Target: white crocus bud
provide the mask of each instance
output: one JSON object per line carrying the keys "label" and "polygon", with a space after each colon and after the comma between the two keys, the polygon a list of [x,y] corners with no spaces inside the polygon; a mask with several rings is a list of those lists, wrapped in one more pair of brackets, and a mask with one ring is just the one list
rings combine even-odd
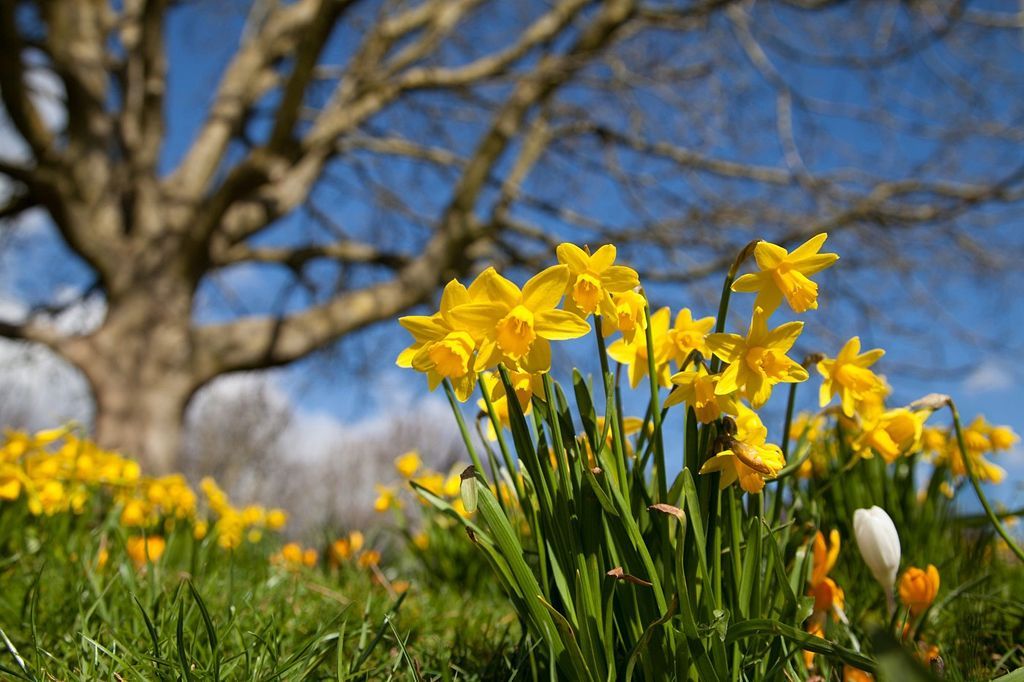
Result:
{"label": "white crocus bud", "polygon": [[899,536],[893,521],[883,509],[873,505],[870,509],[855,509],[853,520],[854,532],[860,553],[875,578],[885,590],[890,606],[894,608],[893,595],[893,588],[898,571],[901,558],[901,550]]}

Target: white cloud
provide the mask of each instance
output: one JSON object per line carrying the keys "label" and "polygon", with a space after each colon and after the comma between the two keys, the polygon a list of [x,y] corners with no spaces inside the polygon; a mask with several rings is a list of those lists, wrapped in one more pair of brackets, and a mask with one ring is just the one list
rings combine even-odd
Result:
{"label": "white cloud", "polygon": [[963,390],[969,394],[973,395],[1003,391],[1012,388],[1015,384],[1015,377],[1011,368],[1001,361],[991,358],[986,358],[969,373],[964,379],[962,385]]}

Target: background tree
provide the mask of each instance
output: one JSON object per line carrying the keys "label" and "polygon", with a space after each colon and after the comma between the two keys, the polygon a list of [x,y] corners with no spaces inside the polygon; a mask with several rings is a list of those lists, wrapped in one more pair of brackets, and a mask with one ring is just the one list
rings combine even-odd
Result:
{"label": "background tree", "polygon": [[[73,259],[91,274],[76,293],[101,299],[107,312],[94,328],[72,334],[47,321],[74,298],[64,296],[0,325],[0,334],[46,345],[81,369],[94,392],[98,440],[142,457],[150,471],[168,471],[178,464],[184,408],[197,389],[223,373],[287,364],[431,298],[444,281],[489,263],[531,265],[560,240],[620,243],[648,282],[692,282],[719,270],[737,246],[757,235],[789,243],[826,229],[849,241],[852,267],[885,265],[900,274],[947,253],[950,267],[1005,268],[1022,250],[1007,217],[1024,193],[1024,101],[1009,94],[1023,90],[1019,42],[1024,16],[1011,2],[1005,11],[976,10],[961,2],[878,3],[585,0],[502,2],[479,0],[320,0],[174,3],[169,0],[0,0],[0,89],[6,116],[24,144],[0,160],[3,197],[0,216],[13,220],[41,209]],[[168,97],[172,72],[219,72],[219,81],[188,144],[170,144],[170,133],[187,106]],[[187,48],[188,21],[210,21],[237,48],[224,64]],[[240,271],[254,277],[245,303],[199,306],[221,278]],[[1000,254],[977,247],[981,230],[1006,239]],[[856,304],[868,294],[852,286],[846,292]]]}

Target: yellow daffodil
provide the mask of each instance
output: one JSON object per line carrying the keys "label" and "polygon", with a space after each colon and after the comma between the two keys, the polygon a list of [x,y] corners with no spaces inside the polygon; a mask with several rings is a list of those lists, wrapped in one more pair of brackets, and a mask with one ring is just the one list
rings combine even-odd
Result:
{"label": "yellow daffodil", "polygon": [[155,563],[160,559],[166,547],[166,542],[162,536],[150,536],[146,537],[138,536],[134,536],[126,539],[126,552],[138,570],[150,562]]}
{"label": "yellow daffodil", "polygon": [[[628,366],[630,384],[632,388],[636,388],[649,371],[648,351],[646,333],[636,333],[631,341],[626,338],[619,339],[609,346],[607,350],[609,357]],[[668,307],[663,307],[651,315],[651,332],[655,356],[654,360],[659,385],[665,387],[670,385],[669,357],[665,351],[665,340],[667,336],[670,319],[670,311]]]}
{"label": "yellow daffodil", "polygon": [[735,399],[730,395],[716,395],[716,387],[722,375],[709,375],[702,362],[695,370],[682,371],[671,376],[671,383],[675,386],[663,404],[665,408],[684,402],[688,407],[693,408],[698,420],[706,424],[716,420],[724,413],[735,415],[737,410]]}
{"label": "yellow daffodil", "polygon": [[683,370],[687,369],[683,365],[693,350],[699,352],[704,359],[709,359],[710,354],[706,342],[706,338],[714,326],[715,318],[710,316],[694,320],[690,309],[684,307],[677,314],[674,326],[668,331],[667,340],[671,359]]}
{"label": "yellow daffodil", "polygon": [[383,513],[393,508],[400,508],[401,502],[397,496],[397,492],[395,488],[391,486],[376,485],[377,497],[374,502],[373,507],[376,512]]}
{"label": "yellow daffodil", "polygon": [[883,413],[876,419],[866,422],[859,437],[854,440],[853,449],[865,457],[871,457],[873,452],[877,453],[888,463],[895,461],[898,457],[916,451],[921,445],[924,423],[931,414],[927,411],[914,411],[904,408],[896,408]]}
{"label": "yellow daffodil", "polygon": [[838,259],[838,254],[819,252],[828,235],[823,233],[813,237],[790,253],[782,247],[762,240],[755,246],[754,255],[760,272],[747,274],[736,279],[731,290],[738,292],[757,292],[754,306],[763,308],[766,315],[771,315],[784,297],[794,312],[801,313],[818,308],[818,285],[808,277],[828,267]]}
{"label": "yellow daffodil", "polygon": [[269,510],[266,516],[266,524],[269,529],[276,531],[281,529],[287,524],[287,513],[281,509],[276,508]]}
{"label": "yellow daffodil", "polygon": [[[1004,429],[1015,436],[1007,427],[993,427],[986,422],[983,417],[979,416],[963,429],[963,437],[972,470],[980,481],[997,484],[1003,481],[1006,474],[1005,470],[984,458],[983,454],[997,450],[990,432],[994,428]],[[945,446],[935,457],[935,464],[948,466],[952,474],[959,478],[968,475],[964,455],[961,451],[954,435],[947,430]],[[930,435],[936,446],[940,445],[940,434],[936,433]],[[1000,434],[998,438],[1003,439],[1007,436]]]}
{"label": "yellow daffodil", "polygon": [[612,299],[614,314],[602,316],[602,334],[606,337],[617,331],[621,332],[624,338],[629,342],[633,341],[639,331],[642,337],[647,325],[645,314],[646,298],[637,292],[631,290],[614,295]]}
{"label": "yellow daffodil", "polygon": [[405,453],[396,458],[394,463],[396,470],[402,478],[412,478],[422,465],[422,461],[417,451],[413,450]]}
{"label": "yellow daffodil", "polygon": [[571,243],[563,243],[557,247],[556,252],[559,262],[568,266],[571,275],[568,281],[567,308],[584,316],[599,312],[603,316],[615,316],[615,309],[610,294],[630,291],[639,285],[639,277],[635,270],[628,267],[614,264],[616,257],[616,247],[612,245],[604,245],[592,254]]}
{"label": "yellow daffodil", "polygon": [[484,271],[473,285],[480,285],[487,302],[468,303],[454,307],[451,312],[452,319],[482,338],[475,368],[479,370],[496,366],[500,361],[511,367],[531,372],[545,372],[550,368],[551,358],[550,341],[573,339],[585,335],[590,328],[588,323],[573,313],[556,308],[563,296],[570,274],[567,265],[558,265],[546,269],[527,281],[522,289],[490,268]]}
{"label": "yellow daffodil", "polygon": [[767,429],[754,411],[737,402],[736,432],[729,440],[729,447],[707,460],[700,470],[701,475],[717,471],[721,472],[720,487],[723,489],[738,481],[742,489],[749,493],[757,493],[763,490],[766,479],[774,478],[785,463],[781,449],[776,445],[766,443]]}
{"label": "yellow daffodil", "polygon": [[898,590],[901,602],[909,608],[911,615],[916,617],[926,610],[936,598],[940,584],[940,574],[934,565],[929,564],[926,570],[911,566],[902,575],[898,584]]}
{"label": "yellow daffodil", "polygon": [[[515,390],[516,396],[524,415],[530,414],[532,407],[532,399],[535,394],[543,399],[542,375],[528,372],[510,371],[509,378]],[[484,390],[488,393],[497,418],[503,428],[509,428],[510,422],[509,404],[504,384],[496,372],[491,372],[483,375]],[[487,420],[489,440],[496,440],[497,436],[493,423]],[[481,413],[487,414],[487,404],[482,397],[477,403]]]}
{"label": "yellow daffodil", "polygon": [[428,316],[407,316],[399,318],[399,323],[414,336],[414,343],[399,355],[396,364],[401,367],[411,367],[426,374],[430,390],[434,390],[444,379],[450,379],[458,399],[465,402],[473,391],[476,380],[474,365],[474,354],[480,338],[455,320],[452,314],[455,307],[483,300],[486,294],[483,283],[476,281],[468,289],[457,280],[452,280],[443,290],[439,312]]}
{"label": "yellow daffodil", "polygon": [[817,363],[817,369],[824,379],[820,389],[819,403],[822,408],[828,405],[837,394],[840,398],[843,414],[849,417],[853,417],[861,401],[870,401],[884,395],[887,390],[884,380],[868,368],[884,355],[884,349],[874,349],[860,354],[861,344],[859,337],[855,336],[848,340],[835,359],[823,359]]}
{"label": "yellow daffodil", "polygon": [[786,355],[803,329],[803,322],[787,322],[771,330],[767,328],[765,311],[758,306],[754,311],[748,335],[744,338],[736,334],[722,333],[710,334],[707,338],[707,345],[711,352],[729,365],[724,371],[716,387],[717,395],[727,395],[739,391],[747,398],[755,409],[761,407],[771,395],[772,386],[778,383],[792,383],[805,381],[808,377],[806,369]]}

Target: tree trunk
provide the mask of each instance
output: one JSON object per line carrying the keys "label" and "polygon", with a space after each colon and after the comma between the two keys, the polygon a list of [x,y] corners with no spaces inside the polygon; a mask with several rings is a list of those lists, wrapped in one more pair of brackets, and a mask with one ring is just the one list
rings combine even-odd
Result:
{"label": "tree trunk", "polygon": [[95,438],[100,445],[138,460],[147,474],[161,475],[178,471],[181,454],[181,431],[186,404],[202,382],[198,377],[190,327],[191,294],[185,285],[169,280],[149,282],[147,287],[111,303],[102,326],[90,335],[71,338],[60,351],[81,369],[89,381],[96,404]]}

